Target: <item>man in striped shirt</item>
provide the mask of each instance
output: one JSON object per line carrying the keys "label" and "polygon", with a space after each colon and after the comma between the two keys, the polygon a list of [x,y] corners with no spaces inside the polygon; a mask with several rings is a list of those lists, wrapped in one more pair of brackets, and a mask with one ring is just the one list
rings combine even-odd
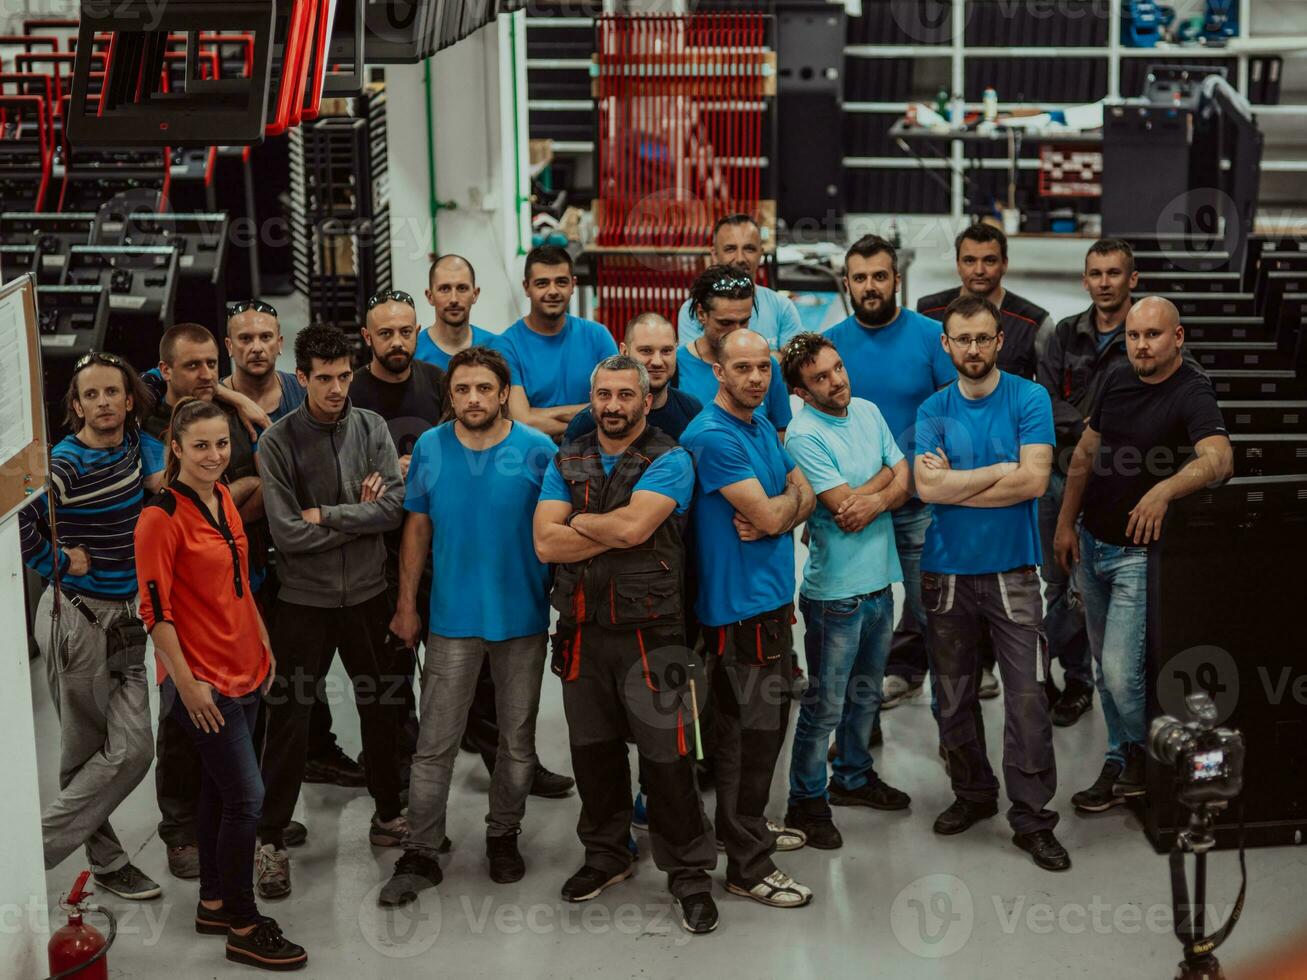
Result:
{"label": "man in striped shirt", "polygon": [[24,561],[51,583],[40,599],[33,628],[45,659],[52,697],[61,725],[60,792],[42,814],[45,867],[51,870],[83,844],[98,886],[127,899],[145,899],[159,895],[160,887],[131,864],[108,819],[149,770],[153,749],[145,665],[145,636],[134,616],[133,603],[137,592],[133,535],[146,493],[156,491],[162,480],[163,448],[158,440],[139,431],[140,420],[150,409],[150,399],[133,368],[115,354],[91,353],[77,363],[66,398],[68,435],[51,450],[50,493],[28,504],[19,514]]}

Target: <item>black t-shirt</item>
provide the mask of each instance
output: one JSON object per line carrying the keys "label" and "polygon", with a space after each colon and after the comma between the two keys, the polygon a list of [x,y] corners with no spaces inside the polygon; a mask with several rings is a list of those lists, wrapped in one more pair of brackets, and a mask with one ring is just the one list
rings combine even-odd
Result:
{"label": "black t-shirt", "polygon": [[1131,543],[1126,534],[1130,511],[1152,487],[1176,473],[1193,457],[1192,447],[1202,439],[1227,433],[1213,388],[1207,378],[1186,361],[1170,378],[1154,385],[1138,378],[1129,362],[1118,365],[1107,377],[1092,412],[1090,424],[1101,436],[1101,449],[1090,476],[1083,501],[1084,526],[1100,541],[1121,546]]}
{"label": "black t-shirt", "polygon": [[[647,422],[679,442],[681,435],[692,419],[701,411],[703,406],[697,398],[668,385],[666,389],[669,398],[662,407],[653,409],[647,416]],[[570,423],[564,435],[564,443],[596,430],[596,425],[589,407],[579,412]]]}

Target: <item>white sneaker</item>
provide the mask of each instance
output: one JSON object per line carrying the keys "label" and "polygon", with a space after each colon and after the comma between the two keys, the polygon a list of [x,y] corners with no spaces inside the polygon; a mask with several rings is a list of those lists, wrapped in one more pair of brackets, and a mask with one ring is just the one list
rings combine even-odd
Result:
{"label": "white sneaker", "polygon": [[883,680],[881,710],[888,710],[916,697],[921,693],[923,685],[921,681],[914,685],[905,678],[894,674],[886,674]]}
{"label": "white sneaker", "polygon": [[797,908],[807,905],[812,899],[812,891],[778,869],[751,888],[727,882],[727,891],[748,898],[770,907],[781,908]]}
{"label": "white sneaker", "polygon": [[998,696],[999,692],[999,683],[993,671],[988,668],[983,668],[977,696],[981,699],[992,699]]}
{"label": "white sneaker", "polygon": [[768,830],[776,836],[776,851],[791,851],[803,848],[807,841],[806,834],[800,830],[794,828],[790,828],[769,819],[767,823]]}
{"label": "white sneaker", "polygon": [[285,850],[276,850],[272,844],[263,844],[257,850],[255,856],[255,879],[259,896],[265,899],[274,899],[284,897],[291,892],[289,851]]}

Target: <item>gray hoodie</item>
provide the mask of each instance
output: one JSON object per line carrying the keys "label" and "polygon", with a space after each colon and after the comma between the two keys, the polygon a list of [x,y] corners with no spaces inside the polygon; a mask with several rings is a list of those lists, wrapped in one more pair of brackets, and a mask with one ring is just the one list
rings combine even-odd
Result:
{"label": "gray hoodie", "polygon": [[[276,423],[261,437],[258,448],[265,509],[277,556],[280,597],[291,603],[324,608],[354,606],[384,591],[386,551],[383,534],[400,526],[403,516],[404,483],[400,475],[396,451],[384,420],[375,413],[347,403],[336,422],[322,423],[311,416],[306,402]],[[380,500],[359,503],[360,484],[372,472],[380,472],[386,489]],[[303,520],[301,511],[315,507],[321,508],[321,524],[315,525]]]}

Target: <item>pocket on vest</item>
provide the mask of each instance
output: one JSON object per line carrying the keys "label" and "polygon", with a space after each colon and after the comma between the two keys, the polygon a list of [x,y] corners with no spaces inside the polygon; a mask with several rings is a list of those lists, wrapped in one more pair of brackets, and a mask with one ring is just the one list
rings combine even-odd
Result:
{"label": "pocket on vest", "polygon": [[611,626],[634,626],[662,622],[675,622],[680,620],[680,586],[674,577],[663,571],[628,573],[615,576],[610,585],[607,619]]}

